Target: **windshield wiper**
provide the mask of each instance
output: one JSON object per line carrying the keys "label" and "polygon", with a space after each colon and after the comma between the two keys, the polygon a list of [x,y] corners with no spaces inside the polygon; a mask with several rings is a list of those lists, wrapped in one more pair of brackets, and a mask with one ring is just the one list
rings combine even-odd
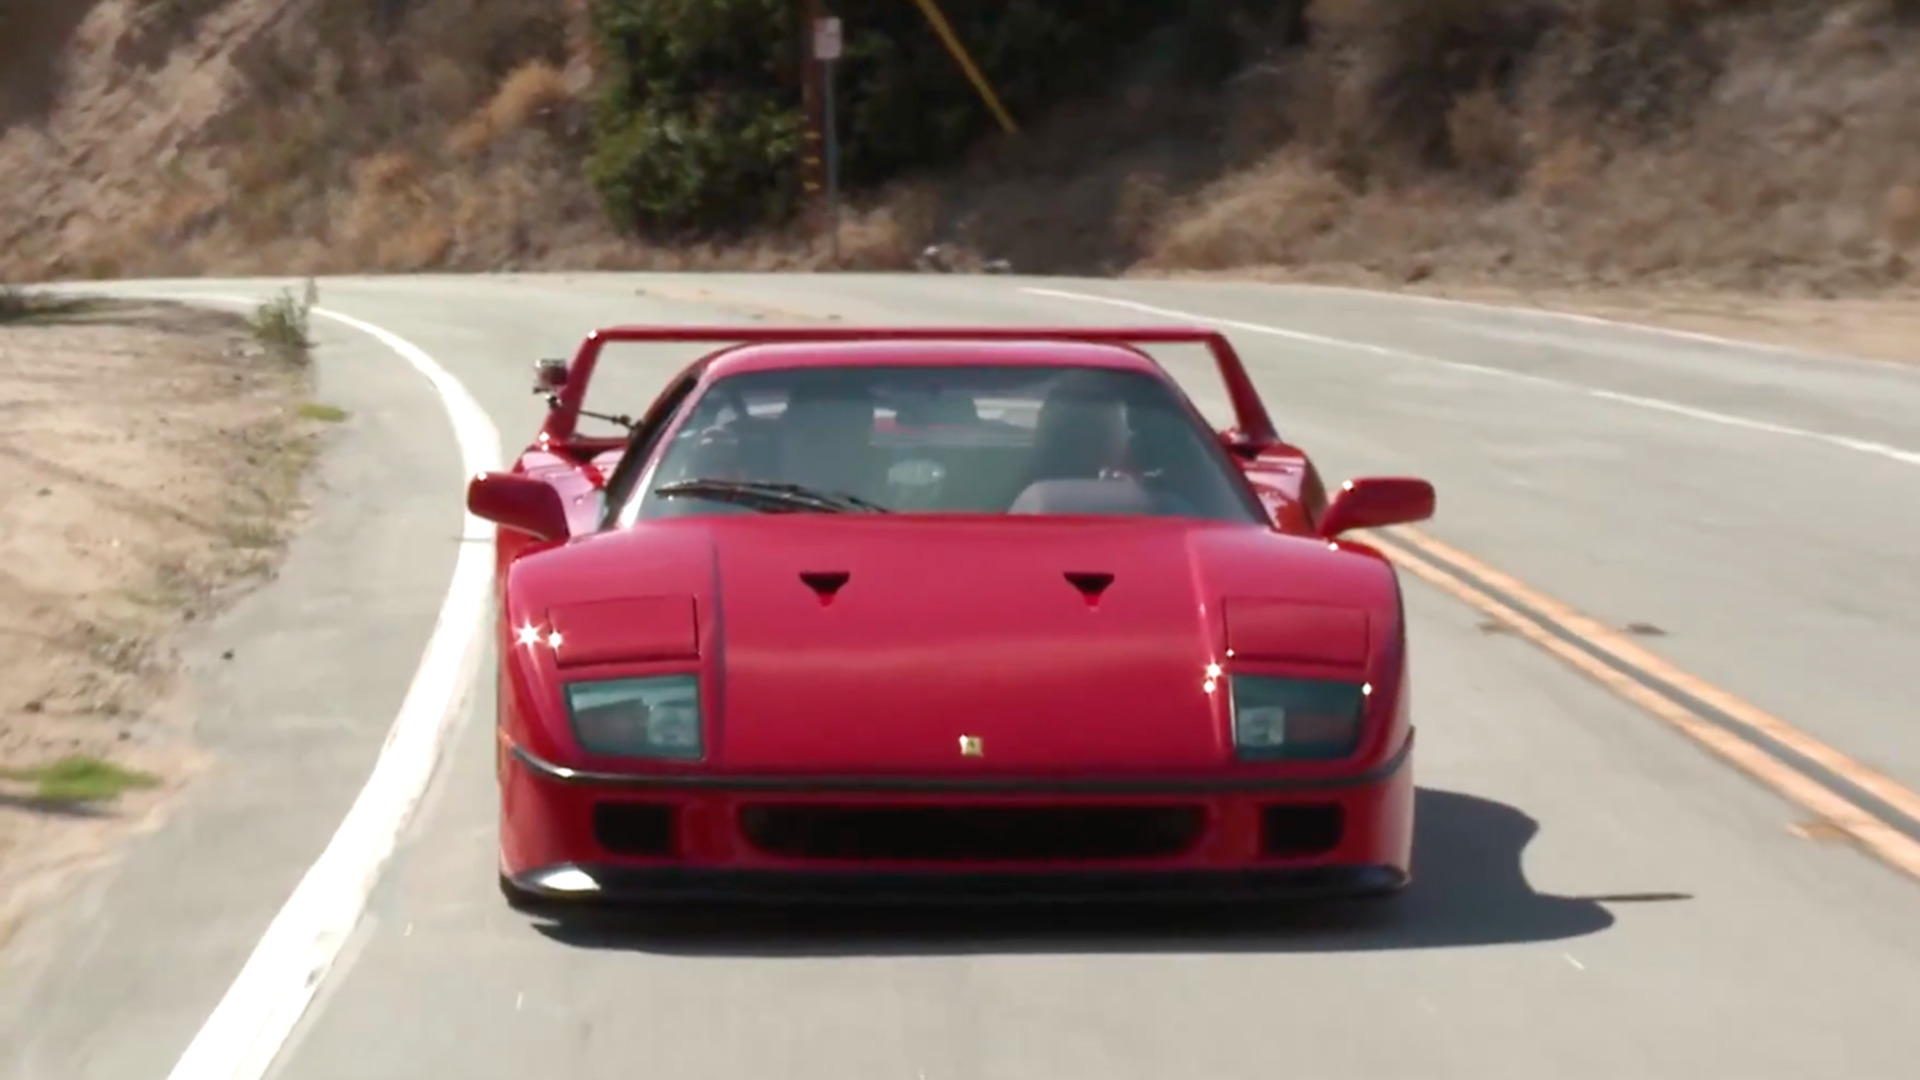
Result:
{"label": "windshield wiper", "polygon": [[798,484],[706,478],[693,478],[670,483],[654,489],[654,495],[661,497],[696,497],[737,503],[772,512],[791,512],[801,510],[813,510],[827,512],[858,512],[891,513],[890,508],[848,493],[816,490]]}

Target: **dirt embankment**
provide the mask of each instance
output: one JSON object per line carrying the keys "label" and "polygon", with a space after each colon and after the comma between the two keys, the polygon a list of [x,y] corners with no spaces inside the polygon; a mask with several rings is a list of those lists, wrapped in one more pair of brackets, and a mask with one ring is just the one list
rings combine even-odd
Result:
{"label": "dirt embankment", "polygon": [[1559,287],[1677,285],[1737,290],[1869,293],[1913,284],[1920,242],[1920,7],[1909,0],[1516,0],[1495,4],[1464,0],[1319,0],[1323,34],[1293,78],[1292,138],[1258,164],[1203,190],[1162,223],[1146,262],[1164,268],[1220,269],[1249,262],[1399,279],[1470,278]]}
{"label": "dirt embankment", "polygon": [[269,575],[301,513],[301,484],[329,411],[303,402],[308,383],[301,353],[237,316],[162,305],[60,303],[0,290],[0,550],[0,900],[0,942],[24,906],[66,875],[108,851],[110,842],[139,825],[199,767],[172,642],[176,632],[215,613],[236,591]]}
{"label": "dirt embankment", "polygon": [[[954,175],[903,182],[856,213],[843,245],[855,267],[902,267],[928,241],[1011,260],[1020,271],[1113,272],[1267,268],[1319,279],[1583,288],[1682,284],[1719,290],[1865,294],[1913,286],[1920,252],[1920,2],[1885,0],[1310,0],[1302,18],[1242,28],[1267,44],[1269,60],[1220,93],[1176,94],[1143,74],[1108,100],[1064,106]],[[824,245],[791,234],[698,250],[667,250],[612,235],[581,175],[592,65],[584,0],[407,0],[9,0],[13,28],[0,35],[0,271],[18,278],[200,272],[820,266]]]}

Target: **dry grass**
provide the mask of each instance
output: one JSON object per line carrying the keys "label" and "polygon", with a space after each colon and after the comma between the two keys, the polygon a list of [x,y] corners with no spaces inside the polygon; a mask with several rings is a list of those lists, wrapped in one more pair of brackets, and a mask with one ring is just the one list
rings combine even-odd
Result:
{"label": "dry grass", "polygon": [[1165,219],[1143,266],[1158,269],[1272,264],[1319,276],[1407,281],[1432,275],[1580,287],[1683,282],[1726,289],[1802,289],[1817,293],[1874,291],[1911,282],[1920,222],[1920,44],[1910,13],[1878,0],[1836,3],[1789,0],[1526,0],[1494,5],[1463,0],[1316,0],[1316,51],[1294,76],[1286,104],[1296,115],[1298,136],[1258,165],[1197,192]]}
{"label": "dry grass", "polygon": [[[1721,288],[1869,292],[1911,281],[1920,238],[1920,8],[1901,0],[1310,0],[1306,21],[1248,30],[1272,38],[1273,59],[1225,91],[1199,95],[1141,86],[1119,99],[1074,105],[1018,138],[989,145],[957,175],[917,179],[851,210],[843,228],[843,262],[858,269],[906,268],[934,240],[968,254],[1011,259],[1018,270],[1095,273],[1264,266],[1338,280],[1528,281],[1565,288],[1676,281]],[[611,236],[580,171],[591,66],[583,0],[411,0],[92,0],[17,0],[0,60],[0,168],[21,181],[0,192],[0,272],[21,278],[134,274],[611,268],[817,268],[828,260],[819,234],[795,227],[748,244],[668,250]]]}

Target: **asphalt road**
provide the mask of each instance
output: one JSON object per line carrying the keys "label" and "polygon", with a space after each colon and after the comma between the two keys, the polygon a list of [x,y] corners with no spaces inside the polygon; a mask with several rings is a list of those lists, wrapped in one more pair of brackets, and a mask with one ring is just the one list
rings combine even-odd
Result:
{"label": "asphalt road", "polygon": [[[1801,812],[1476,612],[1409,579],[1420,748],[1418,886],[1391,917],[1225,923],[1219,916],[705,918],[567,932],[506,911],[494,889],[491,685],[473,686],[445,761],[357,930],[273,1069],[284,1080],[576,1077],[976,1080],[1269,1077],[1280,1071],[1339,1077],[1912,1077],[1920,1050],[1920,886],[1846,846],[1801,836]],[[1284,433],[1311,447],[1330,474],[1419,473],[1438,483],[1442,510],[1426,532],[1611,625],[1657,625],[1645,647],[1911,786],[1920,786],[1920,742],[1909,675],[1920,635],[1920,368],[1819,360],[1527,315],[1265,286],[904,278],[582,277],[325,281],[322,303],[417,343],[468,386],[514,452],[540,417],[526,384],[530,359],[565,352],[591,326],[625,321],[1134,323],[1226,319]],[[350,329],[326,327],[323,395],[355,414],[329,468],[318,521],[277,583],[211,631],[203,653],[239,641],[239,663],[204,662],[208,741],[231,765],[0,965],[0,1076],[25,1080],[131,1080],[165,1075],[341,817],[371,763],[431,627],[457,545],[460,466],[431,389],[410,369]],[[603,369],[594,397],[637,411],[688,350],[637,351]],[[1197,358],[1165,353],[1205,409],[1224,404]]]}

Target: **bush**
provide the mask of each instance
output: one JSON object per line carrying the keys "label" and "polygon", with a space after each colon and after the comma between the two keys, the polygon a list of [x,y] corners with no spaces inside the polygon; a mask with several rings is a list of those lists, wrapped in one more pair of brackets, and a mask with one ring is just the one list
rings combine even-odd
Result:
{"label": "bush", "polygon": [[[804,124],[800,83],[802,42],[795,0],[593,0],[591,11],[601,76],[588,174],[614,223],[629,232],[725,231],[778,222],[799,206],[799,162]],[[1100,95],[1151,57],[1166,58],[1165,74],[1186,81],[1215,82],[1237,70],[1246,57],[1240,25],[1259,25],[1300,0],[1086,0],[1068,17],[1050,0],[941,0],[942,12],[1015,120],[1033,117],[1069,99]],[[908,172],[950,166],[998,124],[916,4],[908,0],[839,0],[831,5],[846,26],[846,54],[836,77],[843,179],[850,191],[879,185]]]}

